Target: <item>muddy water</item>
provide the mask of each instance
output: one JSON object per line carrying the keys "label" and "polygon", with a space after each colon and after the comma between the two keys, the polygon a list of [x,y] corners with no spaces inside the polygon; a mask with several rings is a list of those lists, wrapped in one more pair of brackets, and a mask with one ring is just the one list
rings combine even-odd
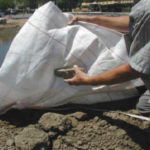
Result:
{"label": "muddy water", "polygon": [[17,26],[16,28],[12,28],[8,29],[0,30],[0,67],[5,57],[10,46],[13,39],[19,30],[19,29]]}

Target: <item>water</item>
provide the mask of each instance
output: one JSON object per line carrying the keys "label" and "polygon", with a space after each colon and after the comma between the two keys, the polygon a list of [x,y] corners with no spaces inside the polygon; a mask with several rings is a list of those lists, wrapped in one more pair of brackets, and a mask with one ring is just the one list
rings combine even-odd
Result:
{"label": "water", "polygon": [[13,39],[17,32],[18,32],[19,28],[15,27],[17,28],[6,29],[2,30],[0,30],[0,67],[2,63],[3,62],[9,48]]}

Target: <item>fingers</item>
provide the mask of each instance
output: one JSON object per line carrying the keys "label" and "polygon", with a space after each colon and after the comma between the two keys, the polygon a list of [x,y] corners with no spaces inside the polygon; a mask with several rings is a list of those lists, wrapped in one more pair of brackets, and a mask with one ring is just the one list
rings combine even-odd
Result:
{"label": "fingers", "polygon": [[65,82],[69,84],[71,84],[71,80],[69,79],[64,79]]}
{"label": "fingers", "polygon": [[77,75],[80,71],[81,73],[81,71],[77,65],[74,65],[73,67],[75,71],[75,72]]}
{"label": "fingers", "polygon": [[73,17],[73,19],[67,24],[70,25],[71,25],[78,21],[78,16],[77,16]]}
{"label": "fingers", "polygon": [[74,21],[72,20],[67,24],[70,25],[74,24]]}
{"label": "fingers", "polygon": [[70,79],[65,79],[64,81],[71,85],[80,85],[74,80],[76,79],[72,78]]}
{"label": "fingers", "polygon": [[85,78],[84,71],[83,73],[77,65],[72,66],[74,67],[75,72],[75,76],[74,77],[69,79],[65,79],[64,81],[71,85],[80,85],[84,83],[83,80],[84,82],[84,76]]}
{"label": "fingers", "polygon": [[72,78],[70,79],[64,79],[64,81],[68,83],[72,82]]}

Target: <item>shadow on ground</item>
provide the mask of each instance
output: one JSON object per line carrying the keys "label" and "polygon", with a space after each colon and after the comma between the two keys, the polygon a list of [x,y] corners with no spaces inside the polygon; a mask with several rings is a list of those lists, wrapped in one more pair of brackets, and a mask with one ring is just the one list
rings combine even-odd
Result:
{"label": "shadow on ground", "polygon": [[112,102],[102,103],[89,105],[77,104],[69,104],[58,107],[53,108],[49,109],[41,110],[34,110],[30,109],[24,110],[17,110],[13,109],[8,111],[8,112],[3,115],[0,116],[0,120],[6,121],[13,125],[14,125],[17,127],[24,127],[30,124],[36,124],[37,122],[44,113],[49,112],[54,112],[62,114],[68,114],[79,111],[85,112],[89,114],[89,115],[92,114],[98,115],[96,114],[98,113],[109,110],[120,110],[124,111],[132,109],[134,109],[137,102],[137,97],[135,98]]}
{"label": "shadow on ground", "polygon": [[138,97],[135,97],[135,98],[123,100],[104,103],[89,105],[69,104],[60,107],[42,110],[14,110],[14,109],[9,111],[3,115],[0,116],[0,120],[8,122],[8,123],[17,127],[23,127],[23,128],[31,124],[37,124],[42,115],[48,112],[53,112],[66,115],[69,114],[76,112],[83,112],[87,113],[88,118],[87,121],[91,120],[97,116],[102,120],[105,120],[109,126],[117,126],[118,129],[123,129],[129,137],[143,149],[145,150],[149,150],[150,144],[150,128],[141,129],[135,121],[135,124],[130,124],[132,123],[123,120],[123,115],[122,118],[117,117],[117,118],[113,119],[113,117],[105,115],[105,112],[108,112],[112,110],[116,110],[127,111],[133,109],[135,109],[136,104],[138,100]]}

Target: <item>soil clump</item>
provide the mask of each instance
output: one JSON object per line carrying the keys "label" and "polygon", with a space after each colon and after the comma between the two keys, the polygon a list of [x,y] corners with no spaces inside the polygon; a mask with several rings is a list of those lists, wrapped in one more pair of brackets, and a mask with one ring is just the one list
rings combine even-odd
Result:
{"label": "soil clump", "polygon": [[149,150],[150,144],[150,122],[130,117],[123,114],[121,112],[135,114],[139,114],[136,110],[108,111],[101,111],[101,109],[96,108],[93,106],[88,106],[78,105],[73,107],[72,105],[67,105],[67,107],[62,107],[54,111],[54,109],[48,110],[10,110],[5,114],[0,116],[0,149],[3,150]]}

